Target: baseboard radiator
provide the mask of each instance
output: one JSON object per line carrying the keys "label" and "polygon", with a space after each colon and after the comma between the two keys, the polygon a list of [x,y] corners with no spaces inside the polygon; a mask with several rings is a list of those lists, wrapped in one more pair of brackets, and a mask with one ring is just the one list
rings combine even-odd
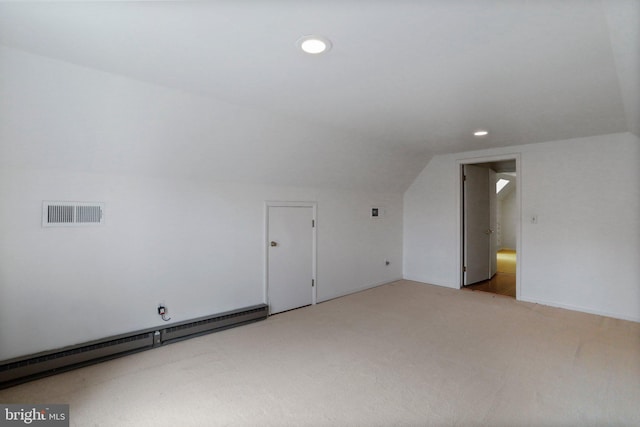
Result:
{"label": "baseboard radiator", "polygon": [[36,379],[93,364],[186,339],[246,324],[265,319],[268,315],[268,305],[260,304],[211,316],[207,316],[173,324],[165,328],[160,329],[156,328],[124,334],[69,347],[8,360],[0,362],[0,389],[5,388]]}

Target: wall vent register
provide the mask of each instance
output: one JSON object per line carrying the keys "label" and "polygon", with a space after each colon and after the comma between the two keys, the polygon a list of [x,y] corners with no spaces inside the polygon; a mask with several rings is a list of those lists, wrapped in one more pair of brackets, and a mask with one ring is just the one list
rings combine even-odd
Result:
{"label": "wall vent register", "polygon": [[104,203],[94,202],[78,202],[56,201],[44,201],[42,207],[42,227],[65,226],[76,226],[99,225],[104,223]]}

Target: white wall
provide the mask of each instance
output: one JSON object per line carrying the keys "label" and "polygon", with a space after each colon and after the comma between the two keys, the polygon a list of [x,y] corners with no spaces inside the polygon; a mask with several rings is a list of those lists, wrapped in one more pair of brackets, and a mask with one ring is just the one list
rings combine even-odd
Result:
{"label": "white wall", "polygon": [[[264,204],[266,200],[318,202],[317,294],[319,302],[402,277],[402,192],[412,173],[402,166],[411,154],[384,151],[373,142],[336,130],[284,118],[6,48],[0,47],[0,306],[0,360],[163,324],[156,312],[158,302],[166,303],[174,322],[264,302]],[[97,201],[106,202],[106,224],[102,227],[66,228],[41,228],[42,200]],[[370,206],[385,206],[385,219],[370,220]]]}
{"label": "white wall", "polygon": [[499,216],[501,235],[500,249],[516,249],[516,243],[518,219],[518,211],[516,201],[517,199],[515,189],[511,189],[504,197],[498,200],[500,216]]}
{"label": "white wall", "polygon": [[[322,301],[401,277],[401,245],[402,195],[319,189],[254,186],[167,179],[80,173],[56,170],[4,169],[0,171],[0,322],[0,360],[163,324],[156,312],[157,303],[167,303],[172,321],[180,321],[264,302],[264,200],[312,200],[318,202],[318,300]],[[78,200],[106,202],[106,221],[104,226],[73,228],[41,228],[41,200]],[[378,221],[368,218],[371,205],[386,206],[386,216]],[[385,258],[393,263],[385,267]]]}
{"label": "white wall", "polygon": [[0,165],[46,169],[54,168],[116,174],[129,174],[164,177],[171,176],[219,181],[331,188],[387,192],[391,191],[404,192],[426,163],[425,157],[414,151],[385,148],[385,144],[347,131],[235,105],[208,97],[176,90],[47,58],[0,46]]}
{"label": "white wall", "polygon": [[[438,156],[433,158],[404,195],[404,278],[455,288],[459,288],[459,168],[458,161],[519,153],[521,160],[518,178],[521,182],[521,244],[518,262],[520,273],[519,299],[640,321],[640,184],[640,140],[632,134],[626,133]],[[527,219],[532,215],[538,215],[538,224],[531,224]]]}

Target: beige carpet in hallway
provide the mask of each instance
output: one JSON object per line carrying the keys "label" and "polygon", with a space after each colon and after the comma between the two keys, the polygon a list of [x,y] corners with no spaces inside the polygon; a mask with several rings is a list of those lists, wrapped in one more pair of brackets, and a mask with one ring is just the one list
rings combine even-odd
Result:
{"label": "beige carpet in hallway", "polygon": [[640,324],[531,304],[480,292],[467,292],[405,281],[401,281],[313,306],[276,315],[265,321],[189,340],[0,391],[0,403],[70,403],[72,426],[532,426],[640,426]]}

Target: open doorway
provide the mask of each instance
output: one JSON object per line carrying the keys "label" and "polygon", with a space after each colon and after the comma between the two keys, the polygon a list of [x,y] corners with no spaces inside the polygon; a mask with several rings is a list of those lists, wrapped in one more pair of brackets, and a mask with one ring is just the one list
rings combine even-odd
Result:
{"label": "open doorway", "polygon": [[461,165],[462,181],[462,287],[469,289],[494,293],[517,298],[517,282],[516,278],[517,264],[517,239],[519,223],[519,212],[516,194],[517,182],[516,159]]}

